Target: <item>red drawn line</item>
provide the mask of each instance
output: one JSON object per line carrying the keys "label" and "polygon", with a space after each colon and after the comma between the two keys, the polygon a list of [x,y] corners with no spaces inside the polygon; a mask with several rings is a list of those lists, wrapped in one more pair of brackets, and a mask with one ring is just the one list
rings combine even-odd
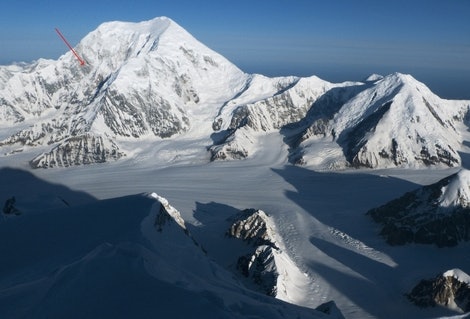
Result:
{"label": "red drawn line", "polygon": [[60,37],[68,47],[78,60],[79,61],[81,66],[83,66],[85,63],[86,62],[82,59],[80,57],[68,42],[62,34],[58,29],[59,28],[55,28],[55,30]]}

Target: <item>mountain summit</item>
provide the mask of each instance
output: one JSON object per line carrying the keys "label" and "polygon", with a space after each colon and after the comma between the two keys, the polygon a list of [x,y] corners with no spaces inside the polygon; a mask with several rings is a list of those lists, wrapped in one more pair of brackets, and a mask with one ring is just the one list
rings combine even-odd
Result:
{"label": "mountain summit", "polygon": [[[39,60],[31,65],[2,67],[0,71],[0,99],[3,111],[0,121],[12,126],[18,123],[26,123],[17,132],[1,141],[0,146],[31,146],[52,145],[51,150],[38,156],[31,162],[34,167],[64,166],[103,161],[124,156],[125,152],[120,150],[116,141],[120,138],[137,138],[148,137],[167,138],[189,131],[193,124],[191,113],[214,116],[217,110],[212,106],[221,104],[238,92],[247,80],[247,76],[223,57],[204,46],[169,18],[157,18],[149,21],[138,23],[111,22],[103,24],[84,38],[76,48],[87,62],[85,66],[79,66],[70,52],[60,57],[58,61]],[[75,154],[81,154],[79,160]]]}
{"label": "mountain summit", "polygon": [[410,167],[437,165],[450,166],[458,166],[460,162],[459,150],[462,138],[456,126],[464,117],[467,110],[455,101],[442,100],[430,91],[426,86],[409,75],[396,73],[383,77],[371,77],[372,81],[340,89],[329,90],[310,110],[307,128],[300,134],[296,161],[301,160],[308,163],[315,154],[310,154],[311,145],[320,140],[333,140],[350,166],[376,168],[403,166]]}
{"label": "mountain summit", "polygon": [[27,151],[31,154],[30,166],[44,168],[99,163],[136,155],[135,150],[147,148],[160,143],[162,139],[185,140],[178,148],[183,154],[196,153],[200,160],[226,160],[247,158],[264,149],[261,138],[272,133],[281,136],[275,146],[281,150],[289,144],[289,158],[292,162],[329,168],[344,167],[457,166],[461,163],[458,151],[462,141],[457,124],[462,121],[470,105],[470,101],[445,101],[434,95],[427,87],[410,76],[397,73],[383,77],[375,75],[362,82],[331,83],[315,77],[300,78],[295,76],[274,78],[246,74],[222,56],[203,45],[170,18],[161,17],[139,23],[113,22],[104,23],[81,40],[75,48],[87,63],[81,67],[70,51],[55,61],[42,59],[33,63],[0,67],[0,123],[9,129],[0,130],[0,147],[5,156]]}

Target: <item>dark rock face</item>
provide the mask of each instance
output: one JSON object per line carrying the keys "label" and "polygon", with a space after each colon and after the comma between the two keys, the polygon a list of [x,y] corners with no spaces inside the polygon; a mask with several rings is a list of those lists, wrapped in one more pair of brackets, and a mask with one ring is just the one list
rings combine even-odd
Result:
{"label": "dark rock face", "polygon": [[375,112],[370,115],[356,126],[349,131],[345,132],[339,139],[339,143],[344,144],[346,160],[351,163],[353,167],[359,167],[363,166],[373,168],[374,164],[362,159],[359,155],[362,152],[367,152],[367,145],[366,147],[367,140],[366,135],[372,133],[376,128],[378,123],[382,118],[386,112],[388,112],[392,104],[392,100],[383,105]]}
{"label": "dark rock face", "polygon": [[443,189],[447,188],[451,182],[457,178],[457,173],[432,185],[425,186],[415,191],[404,194],[402,197],[391,201],[384,205],[370,210],[366,213],[373,218],[373,220],[383,226],[380,233],[390,245],[403,245],[409,243],[433,244],[439,247],[455,246],[461,241],[466,241],[470,240],[470,209],[462,195],[462,191],[457,192],[461,197],[455,200],[458,204],[447,207],[440,206],[439,199],[442,195]]}
{"label": "dark rock face", "polygon": [[249,278],[259,287],[261,291],[270,296],[276,296],[277,290],[277,280],[279,275],[276,266],[273,253],[273,247],[266,245],[261,245],[251,254],[246,256],[242,256],[238,259],[237,268],[245,277]]}
{"label": "dark rock face", "polygon": [[257,286],[261,292],[271,296],[276,296],[277,290],[277,280],[279,275],[274,255],[279,249],[276,247],[274,238],[271,237],[268,229],[267,216],[264,212],[253,209],[247,209],[237,216],[227,233],[228,236],[240,239],[253,246],[254,250],[250,253],[238,258],[237,266],[237,270]]}
{"label": "dark rock face", "polygon": [[427,280],[422,280],[418,285],[417,284],[407,296],[409,300],[418,306],[423,307],[445,306],[452,308],[458,308],[462,311],[466,312],[470,311],[470,288],[468,284],[459,280],[452,276],[439,275],[433,279]]}
{"label": "dark rock face", "polygon": [[52,149],[50,152],[41,154],[34,158],[30,163],[32,168],[40,168],[67,167],[77,165],[97,163],[103,163],[112,160],[116,160],[124,156],[124,153],[120,151],[116,144],[110,140],[102,137],[89,134],[85,134],[80,136],[75,136],[67,139]]}
{"label": "dark rock face", "polygon": [[267,245],[275,247],[273,240],[269,235],[265,218],[266,218],[266,214],[261,211],[253,209],[245,209],[241,214],[237,220],[233,223],[228,231],[229,236],[241,239],[255,246]]}
{"label": "dark rock face", "polygon": [[13,214],[18,215],[22,214],[21,213],[16,207],[15,205],[16,203],[16,199],[14,196],[6,200],[3,209],[3,213],[7,215]]}
{"label": "dark rock face", "polygon": [[[434,244],[440,247],[447,247],[457,245],[459,241],[468,241],[470,238],[469,234],[470,226],[470,209],[463,209],[455,212],[450,216],[436,216],[431,220],[421,220],[416,215],[412,218],[404,218],[399,221],[390,221],[386,222],[380,234],[385,237],[388,243],[392,245],[401,245],[413,242],[423,244]],[[381,219],[374,218],[376,221]],[[429,216],[423,216],[425,219]]]}
{"label": "dark rock face", "polygon": [[326,314],[332,317],[332,318],[341,319],[345,319],[345,318],[339,309],[334,301],[329,301],[317,307],[316,310],[317,310]]}

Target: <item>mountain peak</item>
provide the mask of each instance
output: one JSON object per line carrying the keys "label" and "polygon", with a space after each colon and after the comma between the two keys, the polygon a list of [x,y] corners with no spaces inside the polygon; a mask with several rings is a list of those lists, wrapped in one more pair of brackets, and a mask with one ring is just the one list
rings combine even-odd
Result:
{"label": "mountain peak", "polygon": [[384,76],[377,74],[376,75],[375,73],[370,75],[363,81],[366,82],[375,82],[380,80],[384,78]]}
{"label": "mountain peak", "polygon": [[167,28],[171,24],[176,24],[173,20],[164,16],[156,17],[152,19],[144,21],[137,22],[115,21],[110,21],[102,23],[98,27],[95,31],[101,31],[101,32],[113,30],[113,31],[118,30],[131,31],[137,31],[143,33],[159,33]]}
{"label": "mountain peak", "polygon": [[[179,32],[183,32],[183,29],[170,19],[165,17],[158,17],[151,20],[140,22],[124,22],[118,21],[106,22],[102,24],[96,29],[83,38],[77,48],[85,58],[89,64],[95,65],[100,64],[112,57],[119,60],[124,61],[128,59],[157,49],[160,37],[172,26]],[[187,36],[191,36],[185,32]]]}
{"label": "mountain peak", "polygon": [[470,284],[470,276],[466,273],[460,269],[456,268],[444,272],[442,276],[447,277],[452,277],[463,283]]}
{"label": "mountain peak", "polygon": [[422,280],[413,288],[411,292],[407,295],[410,301],[421,307],[433,307],[438,305],[452,309],[461,312],[466,312],[470,311],[470,277],[466,273],[459,269],[451,269],[439,275],[432,279],[426,279]]}

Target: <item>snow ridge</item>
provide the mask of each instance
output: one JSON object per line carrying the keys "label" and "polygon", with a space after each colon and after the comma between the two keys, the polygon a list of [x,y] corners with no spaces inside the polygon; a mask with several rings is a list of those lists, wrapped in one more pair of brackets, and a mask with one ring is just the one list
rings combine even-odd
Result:
{"label": "snow ridge", "polygon": [[470,285],[470,276],[460,269],[456,268],[457,269],[452,269],[445,272],[443,274],[444,277],[452,277],[463,283],[465,283],[468,285]]}
{"label": "snow ridge", "polygon": [[187,231],[185,223],[179,212],[174,207],[169,204],[168,200],[162,197],[155,193],[148,194],[148,196],[155,199],[159,202],[160,206],[156,214],[155,221],[155,226],[160,233],[166,224],[172,221],[179,225],[183,230]]}

